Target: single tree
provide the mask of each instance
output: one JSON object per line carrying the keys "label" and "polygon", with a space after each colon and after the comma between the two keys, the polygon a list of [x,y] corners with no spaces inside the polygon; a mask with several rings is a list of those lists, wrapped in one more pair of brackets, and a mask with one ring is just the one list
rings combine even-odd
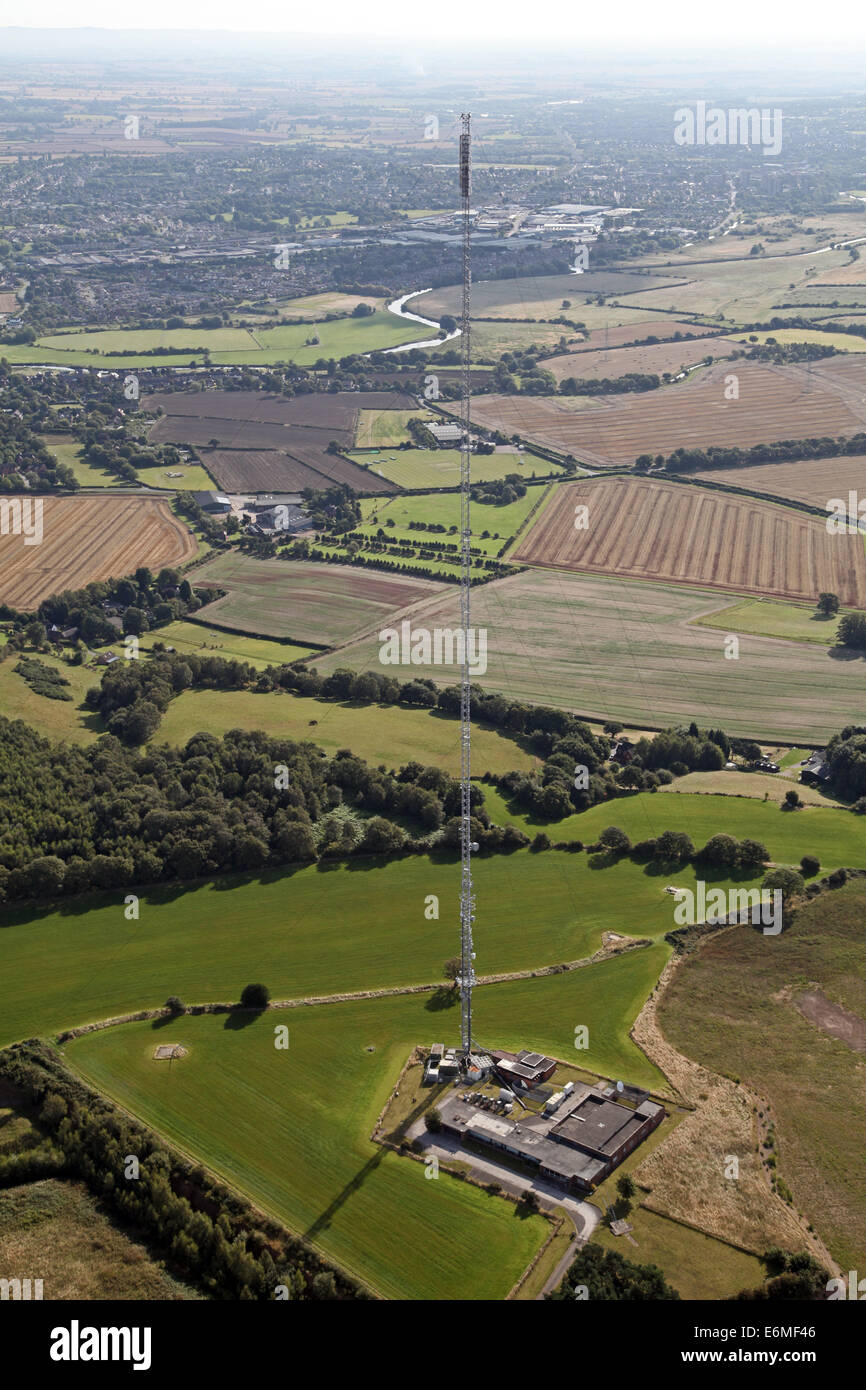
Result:
{"label": "single tree", "polygon": [[819,595],[817,605],[818,610],[822,615],[827,617],[835,615],[839,610],[840,602],[838,597],[835,593],[823,591]]}
{"label": "single tree", "polygon": [[269,1003],[270,995],[268,988],[262,983],[253,983],[245,986],[242,992],[240,1001],[242,1008],[257,1009],[265,1009]]}

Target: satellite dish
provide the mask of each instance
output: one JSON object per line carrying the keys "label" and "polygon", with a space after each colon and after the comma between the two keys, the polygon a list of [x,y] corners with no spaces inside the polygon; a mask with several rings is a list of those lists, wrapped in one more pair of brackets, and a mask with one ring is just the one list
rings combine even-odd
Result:
{"label": "satellite dish", "polygon": [[624,1089],[624,1084],[620,1079],[616,1083],[616,1088],[618,1092],[622,1093]]}

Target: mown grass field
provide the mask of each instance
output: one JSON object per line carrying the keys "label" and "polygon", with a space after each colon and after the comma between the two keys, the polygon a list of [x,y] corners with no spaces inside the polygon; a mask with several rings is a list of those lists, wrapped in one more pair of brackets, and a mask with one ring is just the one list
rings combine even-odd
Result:
{"label": "mown grass field", "polygon": [[592,1240],[604,1248],[616,1251],[627,1259],[640,1264],[654,1264],[661,1268],[669,1284],[686,1300],[727,1300],[742,1290],[760,1286],[767,1275],[760,1259],[649,1210],[634,1205],[628,1219],[637,1248],[623,1237],[615,1237],[606,1225],[598,1226]]}
{"label": "mown grass field", "polygon": [[[814,644],[781,642],[744,634],[739,640],[739,659],[725,659],[725,632],[697,626],[693,621],[725,607],[718,592],[558,571],[530,570],[480,586],[472,595],[472,622],[488,631],[488,667],[482,685],[511,697],[573,710],[588,718],[663,727],[694,719],[704,727],[723,727],[732,735],[820,745],[848,723],[862,723],[863,661],[837,661]],[[316,663],[325,673],[339,666],[363,671],[377,669],[378,643],[365,636]],[[412,617],[415,625],[454,627],[458,621],[458,594],[449,591],[418,608]],[[442,685],[452,678],[439,666],[412,669]]]}
{"label": "mown grass field", "polygon": [[86,461],[81,454],[81,446],[78,440],[67,434],[48,434],[40,436],[41,441],[52,455],[72,470],[81,487],[117,487],[123,485],[118,477],[107,470],[95,467]]}
{"label": "mown grass field", "polygon": [[355,440],[355,447],[362,448],[384,446],[397,444],[410,439],[406,426],[408,420],[417,416],[417,410],[403,410],[374,409],[359,411]]}
{"label": "mown grass field", "polygon": [[[593,843],[604,828],[616,824],[634,841],[656,837],[666,829],[688,832],[698,849],[715,833],[727,833],[738,839],[753,838],[766,845],[774,862],[795,866],[806,852],[818,855],[824,871],[841,866],[866,868],[866,840],[862,818],[841,807],[814,805],[792,812],[782,810],[778,802],[765,802],[749,797],[681,792],[674,795],[645,792],[596,805],[589,810],[542,826],[552,840],[580,838],[585,844]],[[494,823],[515,824],[532,834],[543,825],[508,807],[496,789],[485,787],[485,804]],[[792,784],[780,777],[777,784],[779,802]],[[680,883],[680,870],[666,870]],[[603,878],[609,870],[600,868],[597,875]]]}
{"label": "mown grass field", "polygon": [[[361,500],[362,523],[356,530],[373,537],[381,527],[389,540],[459,543],[460,497],[456,492],[407,497],[397,496]],[[535,508],[543,501],[545,490],[543,486],[529,488],[524,496],[504,506],[475,504],[472,514],[472,545],[491,558],[523,526]],[[444,532],[424,531],[410,528],[413,521],[446,527]]]}
{"label": "mown grass field", "polygon": [[368,1140],[373,1123],[414,1041],[426,1040],[437,1020],[417,1001],[391,1000],[329,1006],[280,1016],[290,1027],[290,1049],[275,1050],[272,1018],[265,1014],[242,1027],[227,1029],[221,1016],[204,1016],[171,1026],[189,1049],[189,1056],[169,1069],[150,1060],[161,1033],[148,1026],[131,1026],[82,1039],[65,1048],[67,1059],[92,1082],[192,1154],[385,1296],[414,1299],[503,1299],[549,1230],[541,1217],[520,1218],[513,1205],[446,1175],[426,1181],[424,1165],[390,1153]]}
{"label": "mown grass field", "polygon": [[[30,346],[4,346],[4,354],[12,364],[37,363],[129,369],[133,367],[187,365],[192,361],[202,364],[206,350],[213,365],[270,365],[285,361],[310,366],[320,358],[338,357],[395,346],[418,339],[420,326],[382,310],[364,318],[347,318],[313,324],[286,325],[252,330],[229,327],[206,329],[190,327],[167,330],[100,330],[89,333],[74,331],[47,335]],[[170,349],[165,353],[154,354],[157,348]],[[306,341],[315,335],[317,343]]]}
{"label": "mown grass field", "polygon": [[15,669],[19,656],[13,652],[0,661],[0,715],[10,719],[21,719],[43,737],[54,738],[78,744],[86,743],[105,732],[100,716],[83,708],[83,701],[88,689],[99,682],[100,673],[84,666],[74,667],[49,654],[39,654],[38,659],[61,674],[70,682],[67,693],[73,696],[71,701],[54,700],[35,693]]}
{"label": "mown grass field", "polygon": [[813,606],[769,600],[749,599],[695,620],[699,625],[736,633],[744,633],[814,643],[827,647],[834,646],[839,619],[852,609],[841,609],[837,617],[825,618]]}
{"label": "mown grass field", "polygon": [[779,1172],[792,1191],[796,1207],[812,1220],[843,1270],[862,1268],[866,1255],[866,1176],[862,1160],[862,1140],[866,1119],[863,1055],[802,1016],[795,1004],[804,990],[817,986],[830,1001],[866,1019],[866,975],[863,968],[863,923],[866,912],[866,887],[859,881],[823,895],[801,910],[792,926],[767,948],[767,941],[752,932],[734,930],[709,939],[679,967],[660,1004],[660,1021],[667,1039],[681,1051],[708,1067],[738,1076],[770,1102],[775,1120]]}
{"label": "mown grass field", "polygon": [[[349,457],[355,462],[407,489],[438,488],[458,488],[460,481],[460,454],[458,449],[432,449],[390,450],[384,447],[379,455],[368,453],[350,453]],[[486,482],[500,479],[513,472],[526,478],[543,477],[556,472],[556,465],[526,450],[520,452],[503,450],[489,455],[473,454],[470,467],[472,482]]]}
{"label": "mown grass field", "polygon": [[[181,653],[189,652],[201,655],[216,655],[229,659],[241,660],[263,669],[267,666],[285,664],[310,655],[314,649],[293,643],[232,633],[220,628],[183,620],[178,620],[144,634],[138,642],[142,651],[149,651],[155,643],[161,642]],[[215,692],[197,692],[193,698],[198,699],[202,694]],[[227,694],[244,692],[223,692]]]}
{"label": "mown grass field", "polygon": [[179,465],[168,467],[156,466],[149,468],[137,468],[136,472],[139,482],[151,488],[164,489],[172,489],[180,491],[198,490],[205,491],[214,489],[216,485],[210,474],[203,465],[182,461]]}
{"label": "mown grass field", "polygon": [[[184,692],[170,704],[153,741],[182,745],[197,731],[205,730],[218,736],[233,728],[258,729],[277,737],[314,742],[331,754],[346,747],[373,765],[385,764],[396,768],[411,761],[445,768],[453,776],[459,775],[458,725],[453,718],[427,710],[317,700],[284,692],[267,693],[204,690]],[[489,771],[500,775],[510,770],[531,770],[539,761],[518,743],[497,730],[475,727],[472,733],[474,775]]]}
{"label": "mown grass field", "polygon": [[[124,891],[71,901],[54,910],[5,909],[0,934],[0,970],[19,984],[3,1006],[0,1044],[164,1003],[174,993],[189,1003],[236,1000],[249,980],[264,978],[275,999],[441,982],[444,964],[451,954],[459,891],[459,864],[453,859],[411,858],[385,863],[363,860],[188,884],[142,888],[138,921],[125,920]],[[599,948],[606,929],[659,937],[672,927],[672,900],[659,881],[628,860],[599,874],[582,855],[521,852],[478,860],[474,870],[478,894],[478,975],[534,968],[587,957]],[[603,1034],[608,1052],[617,1037],[621,1063],[634,1052],[623,1015],[612,1007]],[[651,984],[660,966],[647,949],[612,964]],[[424,917],[429,895],[438,897],[439,919]],[[558,1049],[570,1048],[573,1026],[558,1037]],[[684,870],[677,881],[694,885],[694,870]]]}

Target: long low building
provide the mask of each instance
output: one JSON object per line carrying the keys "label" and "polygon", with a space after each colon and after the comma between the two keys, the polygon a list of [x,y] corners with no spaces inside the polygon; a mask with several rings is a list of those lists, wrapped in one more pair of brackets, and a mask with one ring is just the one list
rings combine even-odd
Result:
{"label": "long low building", "polygon": [[538,1168],[540,1175],[571,1190],[592,1191],[659,1125],[666,1114],[662,1105],[645,1099],[634,1109],[619,1103],[600,1091],[581,1084],[559,1103],[554,1114],[539,1115],[525,1111],[518,1120],[482,1108],[464,1095],[448,1098],[439,1107],[443,1128],[462,1142],[469,1140],[511,1156]]}

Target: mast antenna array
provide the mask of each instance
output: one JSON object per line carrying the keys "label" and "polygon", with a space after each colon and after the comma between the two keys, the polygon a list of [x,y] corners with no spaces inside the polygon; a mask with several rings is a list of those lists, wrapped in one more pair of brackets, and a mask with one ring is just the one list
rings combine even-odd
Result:
{"label": "mast antenna array", "polygon": [[471,562],[470,491],[470,433],[471,427],[470,318],[471,269],[470,256],[470,198],[471,184],[470,113],[464,113],[461,118],[459,161],[462,228],[461,406],[460,531],[461,559],[460,614],[462,638],[462,660],[460,690],[461,881],[460,896],[461,960],[459,983],[461,1007],[461,1058],[465,1064],[472,1049],[472,990],[475,982],[472,926],[475,902],[473,893],[471,859],[473,848],[471,838],[471,677],[469,661]]}

